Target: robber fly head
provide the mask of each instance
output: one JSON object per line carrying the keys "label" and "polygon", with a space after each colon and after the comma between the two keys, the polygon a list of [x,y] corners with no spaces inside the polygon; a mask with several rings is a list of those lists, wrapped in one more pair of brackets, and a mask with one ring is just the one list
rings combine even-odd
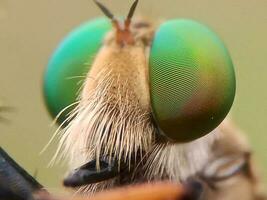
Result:
{"label": "robber fly head", "polygon": [[[155,28],[153,24],[144,20],[136,20],[131,18],[139,1],[135,0],[125,20],[117,20],[111,12],[100,2],[94,1],[109,19],[96,19],[82,25],[72,32],[60,45],[50,60],[44,81],[44,92],[47,105],[53,116],[59,115],[59,120],[64,128],[62,132],[59,148],[62,152],[62,157],[68,157],[72,168],[79,167],[64,183],[77,186],[89,183],[93,183],[109,179],[108,181],[95,184],[94,188],[99,189],[109,186],[154,179],[161,179],[165,178],[174,179],[178,181],[193,173],[207,161],[209,144],[215,139],[213,135],[202,137],[215,129],[221,122],[227,114],[233,102],[235,91],[235,77],[231,59],[224,45],[214,32],[205,26],[195,21],[184,19],[176,19],[167,21]],[[197,162],[198,167],[194,166]]]}

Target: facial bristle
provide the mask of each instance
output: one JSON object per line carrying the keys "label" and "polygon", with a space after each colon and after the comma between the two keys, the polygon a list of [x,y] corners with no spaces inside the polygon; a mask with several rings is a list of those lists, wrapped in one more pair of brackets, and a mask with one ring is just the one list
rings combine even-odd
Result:
{"label": "facial bristle", "polygon": [[[80,165],[91,159],[95,159],[99,160],[101,156],[106,156],[111,159],[114,158],[120,163],[121,162],[129,163],[142,152],[147,152],[151,147],[155,130],[150,120],[150,114],[147,112],[141,109],[131,101],[131,92],[123,85],[118,84],[119,77],[113,76],[111,72],[102,71],[96,79],[97,81],[97,87],[85,95],[80,99],[80,103],[73,112],[71,116],[76,116],[62,132],[62,136],[60,142],[60,147],[62,150],[61,156],[67,158],[72,168]],[[110,93],[111,89],[114,85],[118,88],[119,92],[115,93]]]}
{"label": "facial bristle", "polygon": [[176,182],[184,181],[189,177],[195,174],[204,167],[210,158],[211,152],[211,148],[214,141],[218,138],[220,134],[217,129],[209,134],[192,142],[181,144],[174,143],[156,144],[148,157],[146,161],[145,167],[146,177],[150,180],[158,180],[167,179]]}

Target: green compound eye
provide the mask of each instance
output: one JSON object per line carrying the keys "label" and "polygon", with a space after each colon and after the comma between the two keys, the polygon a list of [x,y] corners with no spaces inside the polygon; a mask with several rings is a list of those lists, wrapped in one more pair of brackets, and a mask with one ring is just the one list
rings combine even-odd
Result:
{"label": "green compound eye", "polygon": [[227,115],[232,105],[235,94],[235,75],[232,62],[227,50],[221,40],[213,32],[203,25],[191,20],[180,19],[182,20],[172,20],[162,24],[155,34],[152,44],[149,61],[151,97],[152,110],[159,129],[163,134],[173,141],[180,142],[187,142],[198,138],[208,133],[217,127]]}
{"label": "green compound eye", "polygon": [[[94,57],[100,48],[105,35],[111,28],[111,24],[109,20],[100,18],[86,23],[82,25],[69,34],[58,47],[50,60],[44,77],[44,93],[45,101],[49,111],[53,117],[56,117],[63,109],[72,104],[77,100],[78,92],[85,77],[93,61]],[[67,118],[66,114],[72,109],[70,108],[59,117],[58,122],[62,122]]]}

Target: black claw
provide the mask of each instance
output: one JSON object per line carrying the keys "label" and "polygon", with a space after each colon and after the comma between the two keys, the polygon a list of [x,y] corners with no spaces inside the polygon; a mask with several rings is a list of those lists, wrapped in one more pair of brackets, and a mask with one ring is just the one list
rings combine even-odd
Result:
{"label": "black claw", "polygon": [[64,186],[69,187],[77,187],[89,184],[91,184],[103,181],[118,176],[120,173],[118,165],[115,161],[110,163],[104,160],[100,160],[100,168],[98,171],[96,168],[96,160],[93,160],[76,169],[72,172],[65,178],[63,182]]}
{"label": "black claw", "polygon": [[44,187],[39,183],[21,167],[0,147],[0,199],[19,200],[24,200],[33,199],[32,194],[34,192],[42,189]]}
{"label": "black claw", "polygon": [[184,200],[200,200],[203,193],[203,185],[200,181],[194,180],[190,180],[185,183],[186,193],[183,199]]}

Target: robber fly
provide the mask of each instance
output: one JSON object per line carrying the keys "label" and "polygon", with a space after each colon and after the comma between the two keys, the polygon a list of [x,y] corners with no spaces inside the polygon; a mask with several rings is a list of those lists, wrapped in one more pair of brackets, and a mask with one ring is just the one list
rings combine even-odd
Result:
{"label": "robber fly", "polygon": [[0,199],[3,200],[31,200],[36,199],[36,195],[39,193],[47,194],[47,193],[43,188],[43,187],[40,183],[35,180],[35,178],[30,175],[10,157],[0,146]]}
{"label": "robber fly", "polygon": [[194,21],[185,19],[175,19],[159,24],[140,18],[132,18],[139,0],[135,0],[125,20],[120,22],[102,3],[94,1],[107,18],[98,18],[82,25],[72,32],[60,45],[51,58],[44,79],[44,95],[49,111],[61,124],[59,133],[60,141],[56,157],[69,160],[70,173],[64,180],[64,185],[86,194],[115,187],[161,180],[167,180],[184,184],[189,182],[204,190],[198,198],[209,199],[248,199],[259,199],[264,198],[259,189],[259,183],[252,159],[251,150],[235,128],[226,121],[222,122],[231,108],[235,93],[235,77],[233,65],[229,54],[223,43],[216,34],[204,25]]}

